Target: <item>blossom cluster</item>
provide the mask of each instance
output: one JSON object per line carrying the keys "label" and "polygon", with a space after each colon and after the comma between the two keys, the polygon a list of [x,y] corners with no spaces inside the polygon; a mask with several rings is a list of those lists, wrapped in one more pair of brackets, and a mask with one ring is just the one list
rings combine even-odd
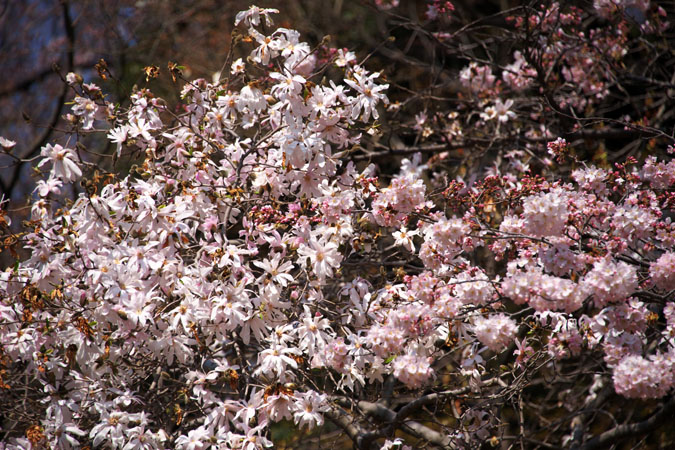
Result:
{"label": "blossom cluster", "polygon": [[[353,426],[344,403],[364,393],[385,399],[395,390],[416,395],[424,388],[440,389],[448,372],[465,389],[479,393],[497,355],[512,374],[579,357],[585,352],[597,358],[618,395],[640,399],[666,397],[675,385],[672,349],[675,343],[675,228],[670,219],[674,164],[653,157],[638,165],[633,159],[612,168],[578,164],[566,180],[490,173],[484,179],[433,186],[444,178],[418,156],[402,159],[398,174],[378,177],[375,164],[357,164],[348,157],[389,102],[382,73],[371,72],[341,48],[328,53],[334,59],[324,63],[295,29],[271,29],[274,9],[252,7],[235,17],[249,47],[243,57],[234,60],[225,81],[183,80],[181,107],[172,108],[145,88],[133,93],[128,109],[107,102],[100,88],[71,73],[66,80],[77,93],[69,120],[75,137],[104,130],[117,158],[138,157],[142,160],[130,175],[102,175],[83,153],[84,144],[45,144],[37,168],[41,174],[23,242],[31,256],[0,274],[0,390],[7,373],[32,379],[33,426],[9,440],[6,448],[103,446],[109,448],[252,449],[272,447],[270,426],[283,420],[310,431],[331,420],[349,433]],[[620,61],[625,29],[597,37],[598,47],[580,47],[577,55],[564,51],[560,83],[579,84],[584,98],[566,100],[576,109],[606,94],[608,76],[594,58],[598,51]],[[460,73],[460,83],[471,96],[488,97],[507,85],[514,91],[527,89],[536,73],[522,53],[500,76],[487,65],[472,63]],[[465,430],[447,439],[486,442],[491,421],[488,412],[475,408],[455,413]],[[496,130],[518,120],[513,100],[495,96],[476,115]],[[529,18],[542,29],[581,26],[577,9],[562,13],[558,4]],[[541,41],[539,58],[552,64],[556,50],[579,37],[558,32]],[[560,160],[571,150],[566,140],[551,138],[548,148]],[[432,2],[436,15],[453,11],[450,2]],[[383,448],[407,448],[399,438],[385,441]],[[601,17],[612,18],[606,2],[595,3]],[[72,203],[63,200],[69,191],[78,192]],[[380,9],[394,8],[398,2],[382,2]]]}

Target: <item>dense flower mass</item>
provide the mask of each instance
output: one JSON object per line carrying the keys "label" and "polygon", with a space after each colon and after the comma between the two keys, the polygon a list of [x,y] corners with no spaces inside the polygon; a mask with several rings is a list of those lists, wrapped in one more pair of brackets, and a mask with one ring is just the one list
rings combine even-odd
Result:
{"label": "dense flower mass", "polygon": [[608,259],[602,259],[594,264],[592,269],[587,273],[583,280],[588,292],[592,295],[596,305],[603,306],[608,302],[623,300],[627,298],[634,292],[637,287],[637,276],[635,268],[624,262],[614,262]]}
{"label": "dense flower mass", "polygon": [[479,341],[494,351],[500,351],[513,342],[517,331],[517,327],[514,321],[505,315],[500,313],[489,317],[479,317],[475,320],[474,327],[474,331]]}
{"label": "dense flower mass", "polygon": [[617,392],[630,398],[656,398],[664,396],[673,386],[673,379],[672,356],[658,355],[650,359],[646,359],[638,355],[631,355],[623,358],[614,370],[614,381],[617,388]]}
{"label": "dense flower mass", "polygon": [[563,189],[557,188],[547,193],[540,193],[526,198],[523,202],[523,208],[524,230],[526,234],[537,236],[558,236],[562,234],[568,218],[568,202],[566,193]]}
{"label": "dense flower mass", "polygon": [[653,281],[658,288],[668,291],[675,289],[675,253],[671,252],[666,252],[650,265],[649,273]]}
{"label": "dense flower mass", "polygon": [[[133,93],[127,108],[107,102],[100,88],[71,73],[65,79],[78,94],[72,106],[73,140],[86,133],[106,135],[116,158],[141,158],[128,176],[103,173],[80,152],[85,144],[45,144],[35,171],[41,176],[21,240],[30,256],[0,273],[0,391],[13,388],[3,380],[31,379],[32,423],[20,433],[8,433],[2,448],[74,448],[87,445],[117,449],[255,449],[271,447],[274,427],[291,425],[308,434],[332,421],[360,448],[408,448],[396,428],[436,446],[473,448],[488,443],[498,446],[496,409],[519,398],[534,373],[552,374],[565,364],[583,362],[598,379],[578,393],[592,397],[611,380],[615,395],[650,400],[673,394],[675,329],[675,227],[671,222],[675,165],[654,157],[599,167],[573,159],[572,145],[543,128],[530,129],[527,151],[515,151],[487,168],[484,176],[451,180],[436,167],[445,156],[405,156],[389,174],[368,161],[380,144],[367,141],[390,103],[384,73],[371,72],[348,51],[311,48],[294,29],[271,29],[274,10],[253,6],[235,16],[246,54],[228,60],[225,80],[182,80],[181,104],[174,108],[144,88]],[[516,98],[541,76],[532,66],[537,58],[561,69],[557,79],[565,91],[578,84],[576,96],[547,98],[553,107],[580,110],[607,96],[610,78],[596,59],[600,51],[610,63],[622,59],[624,37],[600,34],[595,47],[579,44],[580,11],[556,5],[528,16],[529,25],[549,32],[558,19],[571,33],[554,33],[530,54],[518,50],[505,68],[472,62],[458,73],[462,95],[479,100],[470,120],[499,137],[525,126]],[[556,179],[536,175],[520,160],[525,153],[537,156],[545,176],[552,165],[545,150],[559,162],[569,157],[574,169]],[[429,1],[428,21],[451,20],[452,3]],[[415,140],[425,134],[425,124],[454,120],[451,112],[442,118],[417,115]],[[616,15],[610,2],[595,1],[594,7],[605,21]],[[461,125],[454,121],[443,133],[446,143],[461,138]],[[446,411],[433,427],[424,415],[433,407]],[[648,2],[625,2],[645,15],[650,11]],[[376,2],[383,12],[399,7],[396,0]],[[377,420],[384,424],[381,431],[360,431]],[[366,157],[349,159],[368,142]],[[513,29],[522,29],[524,17],[517,17]],[[0,227],[10,224],[0,213]]]}

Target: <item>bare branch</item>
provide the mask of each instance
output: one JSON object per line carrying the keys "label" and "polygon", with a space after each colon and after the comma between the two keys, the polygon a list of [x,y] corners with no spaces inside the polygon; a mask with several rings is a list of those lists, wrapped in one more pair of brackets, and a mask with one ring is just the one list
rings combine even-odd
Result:
{"label": "bare branch", "polygon": [[619,440],[642,435],[656,428],[666,419],[672,418],[672,414],[675,409],[675,396],[671,396],[669,400],[662,406],[660,410],[647,419],[643,421],[635,423],[620,425],[593,438],[579,448],[581,450],[589,450],[601,447],[611,443],[615,443]]}

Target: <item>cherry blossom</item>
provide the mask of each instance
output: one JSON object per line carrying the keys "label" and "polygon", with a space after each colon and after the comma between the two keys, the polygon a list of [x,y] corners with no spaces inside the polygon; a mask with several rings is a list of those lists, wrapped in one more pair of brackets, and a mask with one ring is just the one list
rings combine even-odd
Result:
{"label": "cherry blossom", "polygon": [[474,331],[478,339],[489,348],[494,351],[498,351],[502,350],[514,340],[517,331],[517,327],[515,322],[504,314],[498,314],[488,317],[479,317],[474,320]]}

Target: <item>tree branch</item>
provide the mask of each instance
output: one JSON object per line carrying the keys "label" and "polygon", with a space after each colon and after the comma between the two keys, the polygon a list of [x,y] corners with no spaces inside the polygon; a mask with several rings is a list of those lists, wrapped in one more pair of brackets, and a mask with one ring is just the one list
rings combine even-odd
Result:
{"label": "tree branch", "polygon": [[353,417],[341,408],[335,407],[324,414],[325,416],[335,424],[344,430],[348,436],[353,442],[356,448],[363,449],[365,450],[370,448],[374,440],[384,435],[380,432],[367,432],[356,423]]}
{"label": "tree branch", "polygon": [[[418,422],[412,421],[408,421],[401,424],[402,430],[407,433],[418,437],[443,448],[454,448],[449,437],[426,426]],[[358,408],[368,415],[377,418],[382,421],[391,423],[393,426],[397,421],[397,413],[381,404],[365,401],[357,401]],[[395,430],[389,427],[392,435]]]}
{"label": "tree branch", "polygon": [[616,443],[617,440],[623,439],[634,436],[641,435],[659,426],[664,419],[672,418],[672,414],[675,409],[675,396],[672,396],[662,407],[662,408],[647,419],[641,422],[629,424],[620,425],[593,438],[579,448],[582,450],[590,450],[612,443]]}
{"label": "tree branch", "polygon": [[[54,73],[53,67],[51,65],[49,68],[45,68],[22,80],[11,86],[0,89],[0,97],[5,97],[21,91],[26,91],[30,90],[32,86],[44,80]],[[73,66],[73,69],[78,68],[92,68],[98,61],[98,59],[92,59],[84,62],[80,62],[76,65]]]}
{"label": "tree branch", "polygon": [[[455,397],[469,393],[472,387],[466,386],[455,390],[446,391],[425,395],[409,403],[398,411],[394,419],[394,424],[404,420],[407,417],[424,406],[437,403],[438,401],[442,401],[448,398]],[[487,387],[497,383],[497,377],[486,380],[481,383],[481,387]]]}
{"label": "tree branch", "polygon": [[[66,98],[68,90],[68,86],[64,81],[62,90],[58,100],[56,108],[49,122],[44,131],[21,157],[16,166],[9,181],[4,187],[7,197],[11,198],[12,192],[20,177],[20,173],[25,160],[36,154],[42,146],[46,144],[59,120]],[[62,5],[64,20],[64,26],[68,43],[66,55],[66,72],[72,71],[74,64],[74,55],[75,33],[74,27],[70,13],[69,6],[67,1],[63,1]],[[58,67],[55,63],[52,67],[52,71],[59,73]]]}

